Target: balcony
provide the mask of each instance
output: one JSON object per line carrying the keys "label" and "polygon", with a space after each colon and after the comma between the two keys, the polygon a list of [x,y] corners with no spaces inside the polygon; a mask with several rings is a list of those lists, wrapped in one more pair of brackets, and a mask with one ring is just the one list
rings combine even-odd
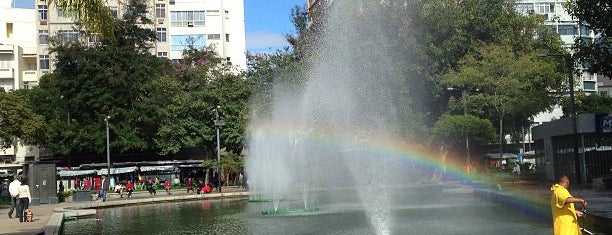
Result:
{"label": "balcony", "polygon": [[24,82],[37,82],[38,80],[38,78],[39,72],[35,70],[29,70],[27,71],[23,71],[22,78]]}
{"label": "balcony", "polygon": [[12,68],[2,68],[4,69],[0,69],[0,79],[4,79],[8,78],[10,79],[14,79],[14,69]]}
{"label": "balcony", "polygon": [[14,45],[10,44],[6,45],[0,45],[0,54],[13,54],[14,52]]}

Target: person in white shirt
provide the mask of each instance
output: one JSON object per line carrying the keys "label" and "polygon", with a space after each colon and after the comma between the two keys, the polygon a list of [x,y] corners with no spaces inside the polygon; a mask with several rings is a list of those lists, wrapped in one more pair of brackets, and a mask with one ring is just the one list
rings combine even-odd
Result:
{"label": "person in white shirt", "polygon": [[24,181],[18,189],[19,195],[19,205],[17,209],[17,215],[19,218],[20,222],[24,222],[25,218],[24,217],[24,210],[28,208],[31,201],[31,199],[30,190],[24,179]]}
{"label": "person in white shirt", "polygon": [[18,189],[21,184],[21,183],[18,178],[15,178],[9,185],[9,189],[11,204],[8,214],[9,218],[12,218],[13,211],[19,206],[19,195],[18,197],[19,192]]}

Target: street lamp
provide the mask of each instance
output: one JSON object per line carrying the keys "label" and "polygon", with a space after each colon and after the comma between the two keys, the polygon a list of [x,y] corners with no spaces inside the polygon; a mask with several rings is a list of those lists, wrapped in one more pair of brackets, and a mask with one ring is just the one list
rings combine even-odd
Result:
{"label": "street lamp", "polygon": [[223,120],[219,120],[219,112],[220,106],[215,107],[215,112],[216,118],[214,124],[215,124],[217,143],[217,167],[218,187],[218,191],[221,192],[221,180],[220,161],[220,127],[224,125],[225,124]]}
{"label": "street lamp", "polygon": [[110,157],[109,136],[109,121],[111,117],[109,116],[108,116],[104,119],[106,126],[106,140],[107,158],[107,180],[110,180],[110,170],[111,166]]}
{"label": "street lamp", "polygon": [[[448,87],[447,90],[450,91],[456,91],[460,90],[461,91],[461,95],[463,107],[464,116],[467,116],[467,101],[466,101],[468,94],[468,90],[464,88],[463,89],[451,87]],[[467,167],[469,167],[470,163],[470,152],[469,137],[466,133],[465,146],[466,146],[467,162]]]}
{"label": "street lamp", "polygon": [[572,125],[573,152],[574,154],[576,181],[582,184],[582,183],[586,182],[586,177],[582,177],[582,173],[580,159],[578,144],[577,131],[577,116],[575,108],[575,98],[574,94],[575,92],[573,72],[574,66],[574,57],[570,54],[538,54],[538,56],[543,57],[551,56],[562,57],[564,58],[566,63],[567,69],[567,73],[569,85],[569,90],[570,102],[569,107],[571,115]]}

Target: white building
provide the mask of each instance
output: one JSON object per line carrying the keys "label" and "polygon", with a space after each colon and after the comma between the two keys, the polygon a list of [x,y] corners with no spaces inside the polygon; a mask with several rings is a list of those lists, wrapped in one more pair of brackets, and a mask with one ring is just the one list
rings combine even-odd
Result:
{"label": "white building", "polygon": [[[206,46],[213,46],[220,57],[225,59],[242,70],[246,69],[246,54],[243,0],[145,0],[148,6],[148,17],[152,20],[153,24],[141,26],[154,29],[157,33],[158,41],[154,43],[151,52],[159,57],[167,58],[176,62],[182,58],[183,49],[190,45],[200,49]],[[38,43],[38,66],[42,73],[53,68],[53,55],[48,53],[48,45],[49,37],[59,35],[62,40],[88,40],[92,43],[96,43],[96,39],[93,35],[87,39],[79,38],[79,34],[74,28],[74,19],[62,9],[57,9],[54,5],[49,6],[45,0],[35,0],[36,9],[38,13],[37,21]],[[129,0],[108,0],[107,5],[115,16],[119,17],[126,12]]]}
{"label": "white building", "polygon": [[32,9],[14,9],[12,0],[0,0],[0,87],[7,91],[25,88],[35,85],[38,80],[37,74],[36,35],[36,12]]}
{"label": "white building", "polygon": [[[545,24],[548,28],[550,32],[558,33],[565,46],[570,50],[574,44],[575,39],[580,38],[586,38],[591,39],[594,37],[594,33],[586,27],[581,25],[577,19],[572,17],[565,9],[562,5],[568,0],[516,0],[516,8],[519,13],[528,14],[535,14],[544,16],[545,20]],[[597,75],[586,73],[582,73],[579,80],[576,84],[576,90],[581,90],[590,93],[597,93]]]}
{"label": "white building", "polygon": [[[0,86],[6,91],[11,91],[19,89],[27,89],[31,86],[36,85],[38,80],[37,68],[36,22],[36,11],[32,9],[14,9],[12,0],[0,0]],[[9,162],[22,163],[26,161],[36,161],[39,155],[38,147],[26,145],[21,140],[17,140],[16,144],[7,149],[0,148],[0,163],[5,163]]]}

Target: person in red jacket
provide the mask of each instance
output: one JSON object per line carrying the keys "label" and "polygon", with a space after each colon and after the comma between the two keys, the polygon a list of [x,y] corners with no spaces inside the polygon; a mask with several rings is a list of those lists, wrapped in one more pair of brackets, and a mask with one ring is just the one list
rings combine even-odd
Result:
{"label": "person in red jacket", "polygon": [[201,192],[204,193],[211,193],[212,189],[212,188],[207,182],[204,186],[203,188],[202,186]]}
{"label": "person in red jacket", "polygon": [[128,180],[125,186],[125,188],[128,193],[127,197],[130,198],[131,198],[134,187],[132,181],[130,180]]}
{"label": "person in red jacket", "polygon": [[170,188],[171,190],[171,188],[170,184],[168,180],[165,180],[163,184],[164,189],[165,189],[169,196],[170,194],[171,196]]}

